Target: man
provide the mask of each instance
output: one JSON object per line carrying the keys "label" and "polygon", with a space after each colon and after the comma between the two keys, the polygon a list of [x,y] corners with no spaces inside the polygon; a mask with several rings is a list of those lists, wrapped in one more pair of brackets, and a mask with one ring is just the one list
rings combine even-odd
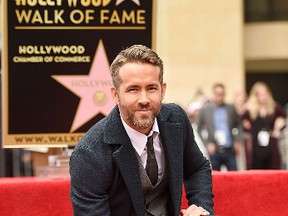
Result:
{"label": "man", "polygon": [[228,170],[237,170],[236,162],[235,151],[238,151],[239,145],[239,132],[241,128],[241,122],[237,113],[234,106],[229,104],[225,103],[224,99],[225,97],[225,89],[223,84],[218,83],[213,86],[213,101],[207,105],[202,108],[199,114],[198,122],[198,126],[197,130],[201,138],[204,142],[206,144],[213,170],[220,170],[222,165],[225,165]]}
{"label": "man", "polygon": [[[93,126],[81,140],[75,148],[70,161],[71,187],[71,200],[73,205],[74,215],[98,215],[127,216],[168,215],[178,216],[180,212],[182,189],[182,181],[184,183],[190,207],[181,211],[183,215],[206,215],[213,214],[213,200],[210,164],[202,154],[195,143],[192,129],[186,114],[179,106],[173,104],[161,105],[166,89],[166,83],[163,83],[163,65],[162,61],[155,52],[145,46],[139,45],[134,45],[120,52],[111,65],[111,70],[113,86],[111,90],[116,106],[109,115]],[[151,144],[151,135],[153,139],[152,149],[146,145],[147,139]],[[151,152],[156,154],[151,157]]]}

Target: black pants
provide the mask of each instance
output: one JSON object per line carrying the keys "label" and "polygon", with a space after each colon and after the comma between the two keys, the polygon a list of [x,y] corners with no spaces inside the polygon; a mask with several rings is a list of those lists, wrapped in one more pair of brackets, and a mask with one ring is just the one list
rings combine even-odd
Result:
{"label": "black pants", "polygon": [[229,171],[233,170],[237,170],[235,153],[233,147],[229,148],[223,148],[219,149],[212,155],[210,155],[210,160],[212,165],[212,169],[215,170],[219,170],[220,172],[221,165],[225,165]]}

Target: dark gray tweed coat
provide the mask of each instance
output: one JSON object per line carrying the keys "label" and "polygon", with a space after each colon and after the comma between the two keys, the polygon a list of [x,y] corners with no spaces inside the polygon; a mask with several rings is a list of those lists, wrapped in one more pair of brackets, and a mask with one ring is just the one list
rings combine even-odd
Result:
{"label": "dark gray tweed coat", "polygon": [[[70,161],[71,191],[70,195],[75,216],[104,216],[108,215],[117,216],[144,216],[145,213],[144,200],[139,172],[138,161],[133,147],[121,121],[117,105],[109,115],[94,125],[83,137],[75,148]],[[195,142],[192,128],[184,110],[177,105],[173,104],[163,104],[157,119],[159,126],[161,138],[165,154],[168,171],[170,196],[168,208],[171,215],[178,216],[181,207],[182,183],[184,182],[186,192],[189,204],[193,204],[200,205],[213,215],[213,206],[212,181],[210,165],[209,161],[203,156]]]}

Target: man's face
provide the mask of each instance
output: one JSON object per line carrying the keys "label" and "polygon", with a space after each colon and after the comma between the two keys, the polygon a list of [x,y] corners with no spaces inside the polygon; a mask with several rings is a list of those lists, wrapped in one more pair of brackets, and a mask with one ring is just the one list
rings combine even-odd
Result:
{"label": "man's face", "polygon": [[215,87],[213,91],[214,103],[218,106],[222,105],[224,103],[225,93],[224,89],[222,87],[218,86],[219,87]]}
{"label": "man's face", "polygon": [[126,63],[121,67],[119,71],[119,75],[122,81],[118,90],[112,87],[112,93],[115,102],[118,106],[122,117],[127,124],[134,129],[144,134],[148,134],[152,127],[155,118],[159,112],[161,108],[161,103],[164,97],[166,88],[166,84],[164,83],[161,85],[159,81],[159,75],[160,71],[159,68],[153,65],[145,63]]}

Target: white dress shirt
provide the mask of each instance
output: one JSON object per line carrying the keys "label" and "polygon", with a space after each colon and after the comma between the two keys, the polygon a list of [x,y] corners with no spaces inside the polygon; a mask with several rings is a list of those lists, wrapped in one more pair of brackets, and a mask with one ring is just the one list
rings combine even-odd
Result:
{"label": "white dress shirt", "polygon": [[160,133],[156,117],[155,120],[151,130],[148,136],[145,135],[135,130],[125,123],[125,122],[121,116],[121,118],[122,122],[127,133],[131,141],[132,145],[140,157],[141,159],[142,164],[144,168],[146,167],[147,155],[147,149],[146,145],[148,137],[153,134],[153,144],[156,158],[158,167],[158,179],[162,178],[163,172],[162,156],[161,152],[162,152],[161,146]]}

